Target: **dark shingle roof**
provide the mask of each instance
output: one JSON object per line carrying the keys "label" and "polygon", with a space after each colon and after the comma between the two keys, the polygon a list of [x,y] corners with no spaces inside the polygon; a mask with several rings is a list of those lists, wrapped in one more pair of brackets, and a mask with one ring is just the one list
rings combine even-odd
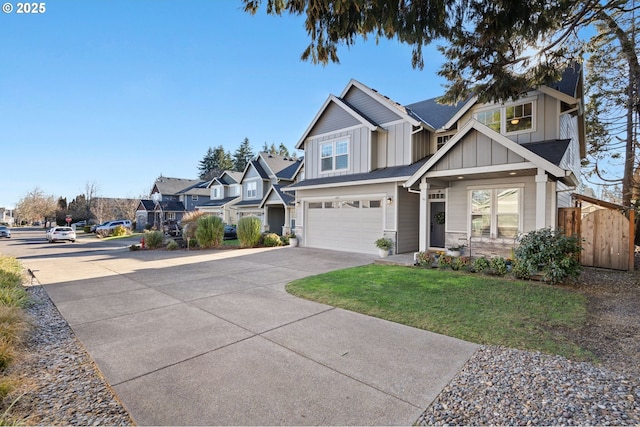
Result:
{"label": "dark shingle roof", "polygon": [[145,210],[149,211],[153,211],[154,209],[155,204],[153,200],[145,199],[141,199],[138,207],[140,207],[140,204],[142,204],[142,206]]}
{"label": "dark shingle roof", "polygon": [[438,129],[442,128],[455,114],[465,106],[469,99],[459,102],[455,105],[447,105],[438,103],[436,97],[405,106],[423,121]]}
{"label": "dark shingle roof", "polygon": [[182,202],[176,201],[160,201],[159,204],[162,211],[186,211],[186,210]]}
{"label": "dark shingle roof", "polygon": [[279,185],[273,185],[273,188],[278,194],[286,205],[293,206],[295,202],[295,197],[290,194],[286,193],[282,191],[282,187]]}
{"label": "dark shingle roof", "polygon": [[566,152],[570,142],[570,139],[556,140],[548,140],[546,141],[522,144],[522,146],[537,155],[557,166],[559,166]]}
{"label": "dark shingle roof", "polygon": [[572,97],[575,97],[577,93],[578,85],[581,75],[582,65],[576,62],[574,65],[566,68],[563,73],[561,80],[548,86],[561,92]]}
{"label": "dark shingle roof", "polygon": [[414,174],[432,156],[430,156],[410,165],[391,167],[378,169],[367,173],[361,173],[349,175],[344,175],[312,179],[307,179],[295,184],[285,187],[284,191],[301,187],[349,182],[389,179],[396,178],[408,177]]}
{"label": "dark shingle roof", "polygon": [[200,205],[198,206],[215,207],[220,207],[239,198],[239,196],[235,196],[233,197],[229,197],[221,199],[211,200],[207,202]]}
{"label": "dark shingle roof", "polygon": [[243,207],[241,206],[259,206],[262,200],[254,199],[252,200],[244,200],[237,203],[233,206]]}
{"label": "dark shingle roof", "polygon": [[292,180],[295,178],[295,175],[302,163],[303,159],[301,158],[291,162],[291,164],[285,168],[279,171],[276,175],[279,179]]}

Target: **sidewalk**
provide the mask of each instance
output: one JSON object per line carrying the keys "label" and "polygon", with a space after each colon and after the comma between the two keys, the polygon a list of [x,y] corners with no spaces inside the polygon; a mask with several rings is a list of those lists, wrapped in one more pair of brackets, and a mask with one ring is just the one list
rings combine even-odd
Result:
{"label": "sidewalk", "polygon": [[65,259],[65,266],[52,259],[30,259],[27,266],[38,271],[38,278],[138,425],[411,425],[477,349],[478,345],[296,298],[283,291],[286,283],[300,277],[373,262],[372,256],[299,248],[275,248],[217,251],[136,251],[117,249]]}

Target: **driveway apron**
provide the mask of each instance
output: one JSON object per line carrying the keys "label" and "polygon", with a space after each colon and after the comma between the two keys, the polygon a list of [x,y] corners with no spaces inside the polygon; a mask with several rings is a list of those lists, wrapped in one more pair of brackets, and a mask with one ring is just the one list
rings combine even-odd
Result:
{"label": "driveway apron", "polygon": [[138,425],[411,425],[478,348],[475,344],[293,297],[285,292],[285,284],[295,279],[328,271],[372,263],[372,256],[304,248],[259,249],[178,252],[117,250],[82,254],[65,261],[64,269],[54,259],[30,259],[25,265],[38,272],[36,276]]}

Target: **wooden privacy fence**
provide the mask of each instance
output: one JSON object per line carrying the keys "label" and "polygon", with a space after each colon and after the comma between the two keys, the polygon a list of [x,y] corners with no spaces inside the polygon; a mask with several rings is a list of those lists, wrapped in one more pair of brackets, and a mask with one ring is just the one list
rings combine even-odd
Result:
{"label": "wooden privacy fence", "polygon": [[[634,270],[634,210],[618,205],[574,193],[572,196],[577,206],[573,208],[559,208],[558,215],[558,227],[564,230],[565,235],[578,235],[581,239],[583,248],[580,259],[582,265],[620,270]],[[596,206],[592,211],[582,210],[582,201]]]}

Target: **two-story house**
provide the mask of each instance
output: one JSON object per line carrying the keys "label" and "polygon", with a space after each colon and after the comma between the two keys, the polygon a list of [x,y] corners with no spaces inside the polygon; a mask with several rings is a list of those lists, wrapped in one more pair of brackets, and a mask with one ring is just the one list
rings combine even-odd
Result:
{"label": "two-story house", "polygon": [[199,205],[207,203],[210,199],[208,186],[210,182],[206,181],[166,177],[160,176],[155,182],[151,191],[151,198],[140,200],[136,213],[136,225],[138,229],[143,229],[149,224],[159,227],[166,221],[177,222],[181,220],[183,215],[187,212],[196,210]]}
{"label": "two-story house", "polygon": [[578,184],[581,158],[585,156],[582,75],[580,66],[566,70],[560,82],[530,91],[517,100],[500,104],[480,104],[475,97],[454,106],[440,105],[433,99],[403,106],[355,80],[350,81],[340,96],[330,95],[303,134],[296,147],[305,151],[305,179],[287,188],[295,193],[297,208],[296,232],[303,246],[376,254],[375,240],[383,236],[392,237],[397,253],[441,249],[465,244],[472,255],[489,254],[510,255],[518,233],[546,227],[555,227],[557,207],[569,206],[570,191]]}
{"label": "two-story house", "polygon": [[262,222],[264,231],[270,231],[281,235],[287,233],[291,228],[292,220],[295,225],[295,209],[294,200],[290,195],[283,193],[282,187],[287,186],[295,181],[303,166],[303,160],[262,152],[247,164],[241,178],[242,191],[241,195],[242,200],[234,204],[238,219],[247,216],[257,216]]}
{"label": "two-story house", "polygon": [[242,176],[242,172],[228,171],[224,171],[219,177],[215,178],[209,183],[210,197],[210,201],[199,206],[198,210],[218,216],[227,224],[234,224],[237,220],[237,216],[233,207],[235,203],[241,200],[242,186],[240,182]]}

